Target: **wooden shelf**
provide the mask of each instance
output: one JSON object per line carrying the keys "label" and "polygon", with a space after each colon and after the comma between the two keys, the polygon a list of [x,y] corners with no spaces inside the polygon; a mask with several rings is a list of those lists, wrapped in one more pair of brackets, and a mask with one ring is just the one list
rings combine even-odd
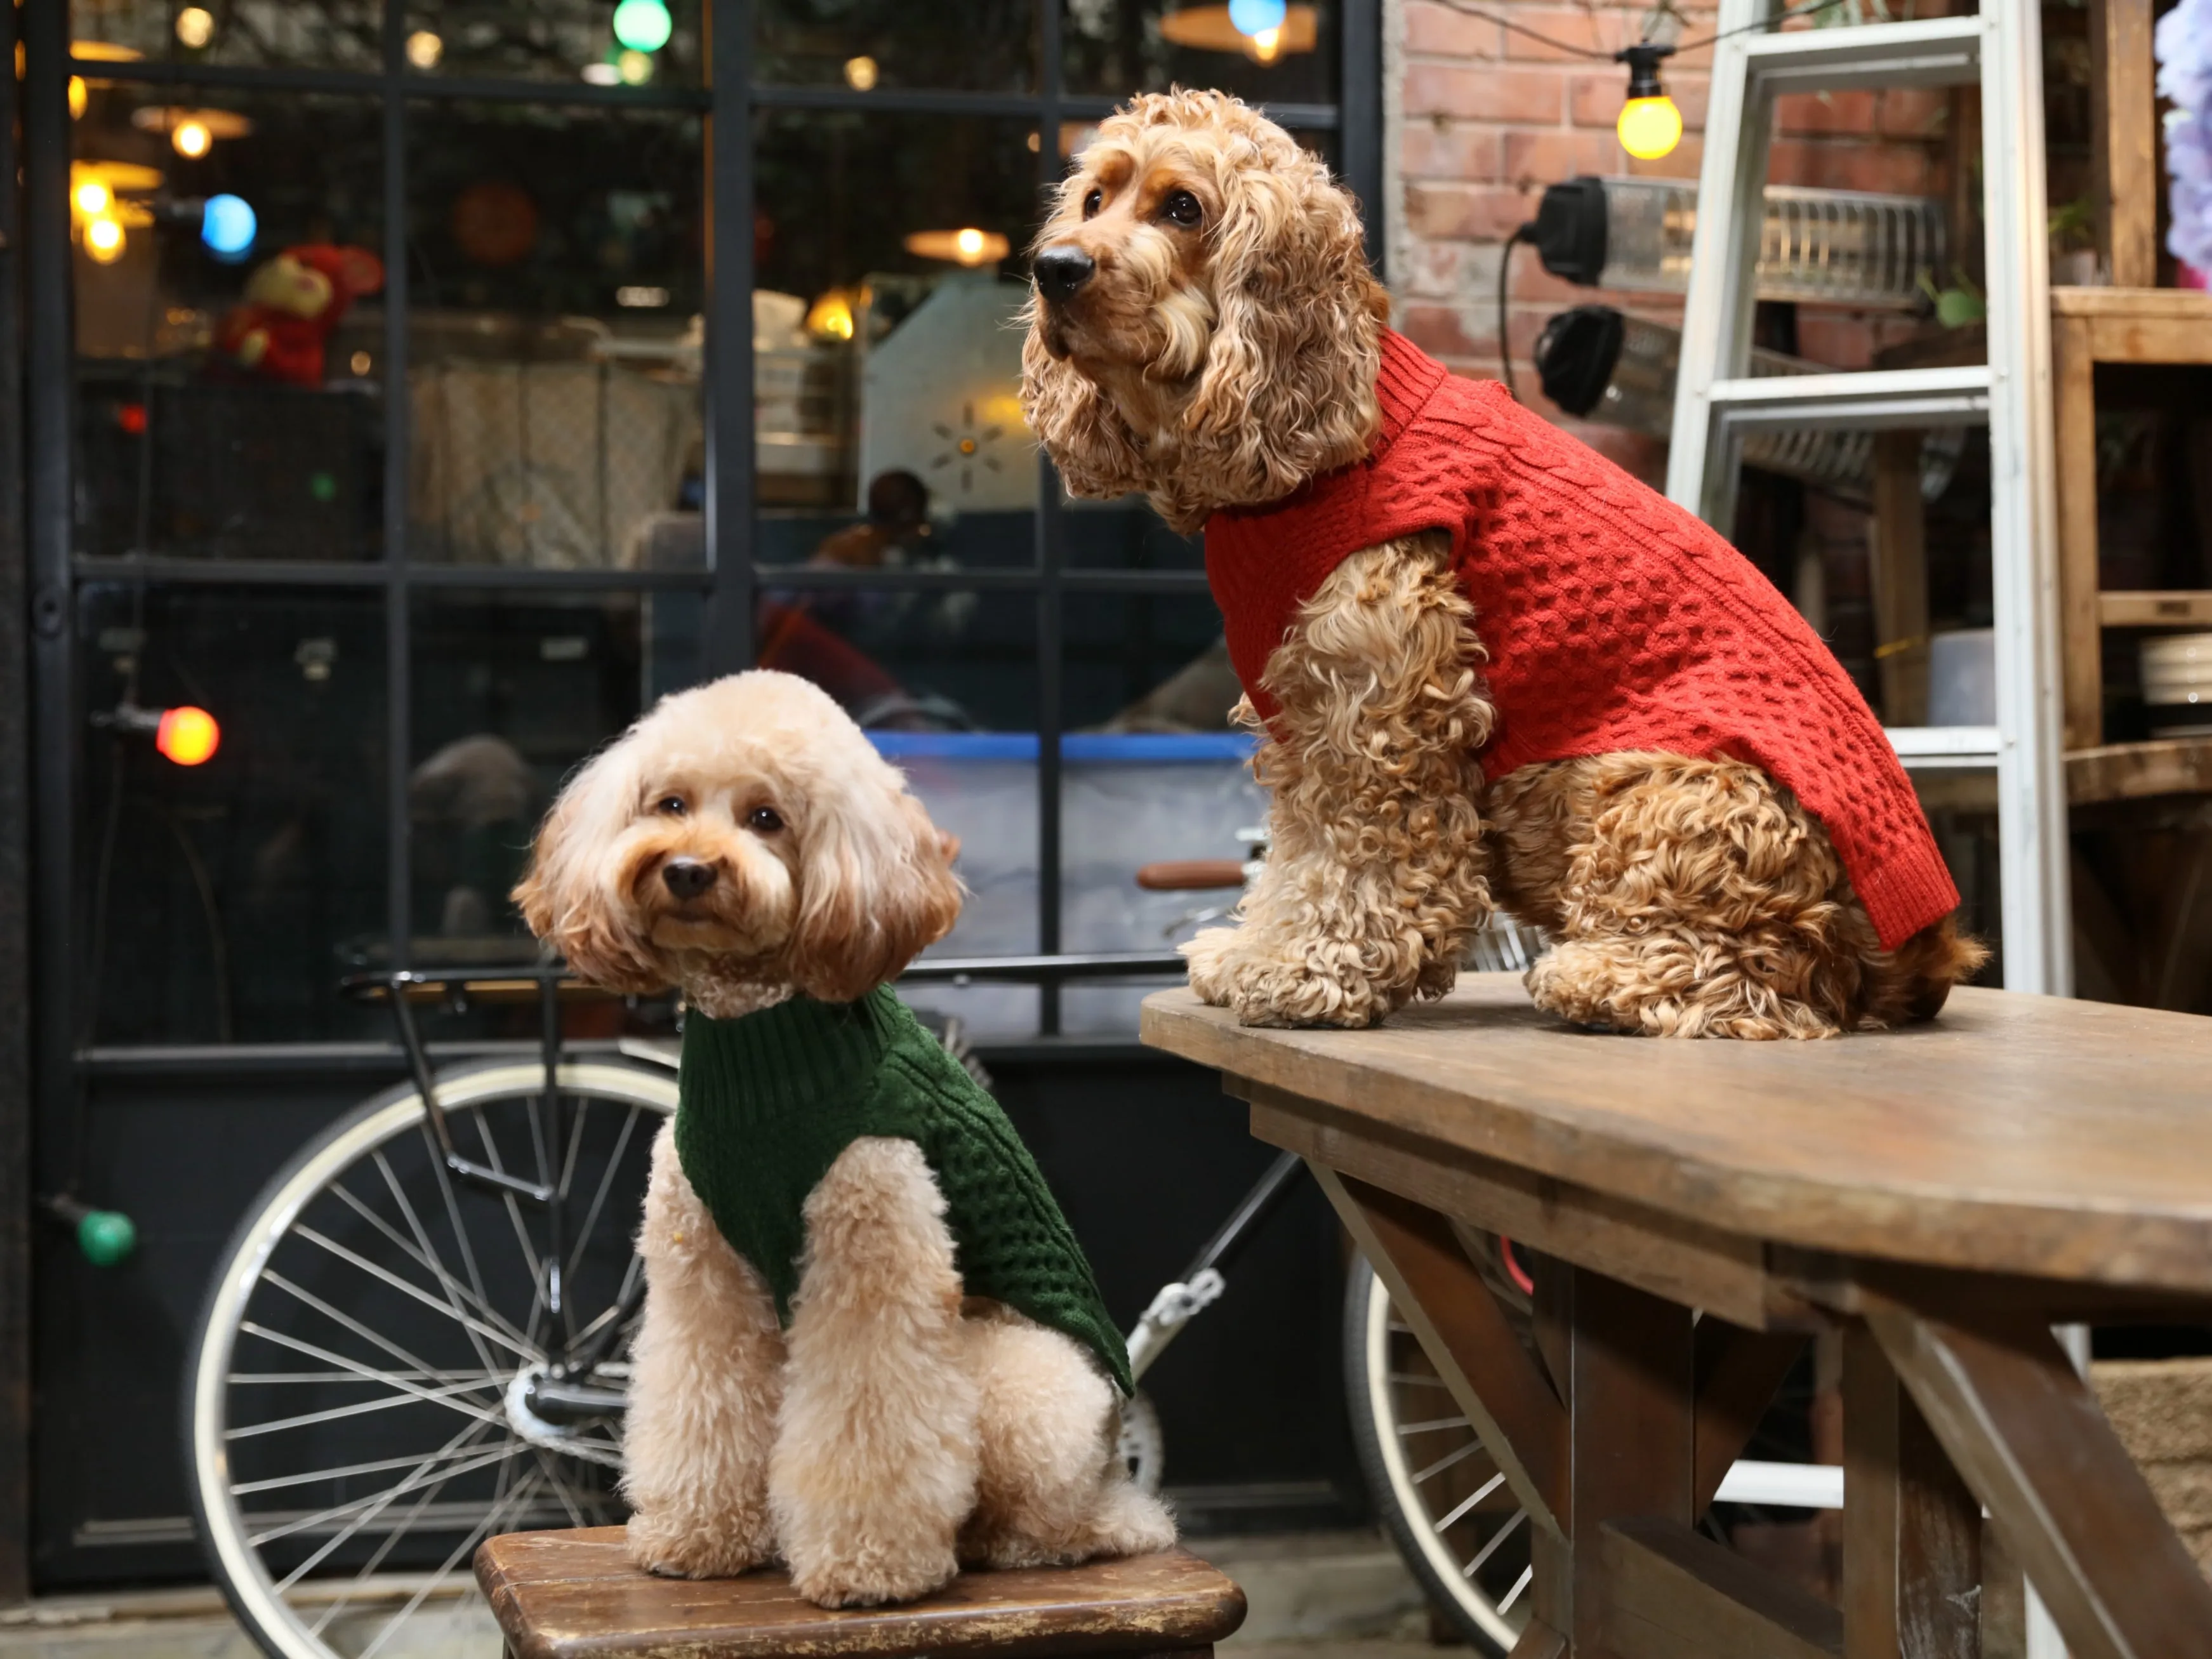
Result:
{"label": "wooden shelf", "polygon": [[[2069,750],[2063,757],[2069,805],[2087,808],[2114,802],[2212,794],[2212,737],[2110,744]],[[1927,810],[1997,811],[1998,802],[1993,769],[1921,769],[1911,774],[1915,789]]]}
{"label": "wooden shelf", "polygon": [[2199,626],[2212,627],[2212,591],[2102,591],[2098,595],[2099,622],[2102,628],[2166,628]]}

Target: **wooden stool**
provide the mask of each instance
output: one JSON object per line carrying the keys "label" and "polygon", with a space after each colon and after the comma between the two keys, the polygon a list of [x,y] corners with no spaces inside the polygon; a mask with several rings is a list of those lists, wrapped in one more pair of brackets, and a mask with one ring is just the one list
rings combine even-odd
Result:
{"label": "wooden stool", "polygon": [[942,1592],[920,1601],[887,1607],[826,1611],[795,1595],[782,1571],[761,1571],[738,1578],[691,1581],[653,1577],[629,1564],[620,1527],[512,1534],[487,1540],[476,1555],[476,1572],[514,1659],[833,1659],[837,1656],[963,1655],[1013,1659],[1081,1655],[1175,1655],[1203,1659],[1244,1620],[1245,1596],[1230,1579],[1182,1550],[1076,1567],[963,1573]]}

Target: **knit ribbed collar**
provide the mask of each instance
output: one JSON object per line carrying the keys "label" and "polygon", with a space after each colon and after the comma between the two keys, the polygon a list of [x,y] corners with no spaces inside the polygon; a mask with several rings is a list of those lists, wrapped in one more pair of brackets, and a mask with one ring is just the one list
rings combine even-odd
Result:
{"label": "knit ribbed collar", "polygon": [[890,988],[883,986],[856,1002],[836,1005],[802,996],[735,1018],[716,1020],[693,1010],[684,1018],[681,1080],[687,1094],[702,1085],[712,1091],[717,1108],[740,1101],[748,1115],[770,1115],[864,1095],[892,1042],[903,1012]]}
{"label": "knit ribbed collar", "polygon": [[1370,451],[1370,459],[1379,459],[1428,404],[1438,386],[1449,376],[1447,368],[1392,329],[1382,330],[1376,392],[1381,412],[1381,428]]}

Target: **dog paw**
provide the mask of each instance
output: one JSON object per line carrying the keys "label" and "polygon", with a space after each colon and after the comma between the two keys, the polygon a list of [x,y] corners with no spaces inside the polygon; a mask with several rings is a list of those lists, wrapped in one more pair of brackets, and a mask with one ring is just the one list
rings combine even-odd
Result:
{"label": "dog paw", "polygon": [[1232,983],[1229,970],[1238,934],[1236,929],[1224,927],[1203,930],[1180,948],[1188,964],[1188,982],[1193,992],[1209,1006],[1225,1006],[1230,1003]]}
{"label": "dog paw", "polygon": [[951,1549],[903,1556],[794,1565],[792,1571],[793,1588],[808,1601],[826,1608],[876,1606],[915,1601],[942,1588],[956,1576],[959,1566]]}
{"label": "dog paw", "polygon": [[738,1577],[771,1560],[775,1552],[765,1517],[724,1516],[688,1524],[677,1522],[663,1514],[633,1514],[626,1529],[626,1551],[635,1565],[654,1576],[688,1579]]}
{"label": "dog paw", "polygon": [[1320,955],[1290,958],[1270,955],[1254,946],[1241,930],[1213,929],[1201,933],[1184,946],[1193,991],[1209,1005],[1232,1009],[1241,1024],[1269,1027],[1333,1026],[1358,1028],[1375,1024],[1407,1000],[1413,987],[1395,988],[1377,983],[1352,963],[1334,967]]}

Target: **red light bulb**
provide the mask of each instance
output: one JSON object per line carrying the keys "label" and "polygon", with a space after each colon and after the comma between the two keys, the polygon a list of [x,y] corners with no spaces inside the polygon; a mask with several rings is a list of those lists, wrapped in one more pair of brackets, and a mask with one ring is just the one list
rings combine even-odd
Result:
{"label": "red light bulb", "polygon": [[221,733],[218,723],[207,711],[190,705],[166,709],[161,715],[154,740],[158,751],[175,764],[186,767],[200,765],[214,756],[220,745]]}

